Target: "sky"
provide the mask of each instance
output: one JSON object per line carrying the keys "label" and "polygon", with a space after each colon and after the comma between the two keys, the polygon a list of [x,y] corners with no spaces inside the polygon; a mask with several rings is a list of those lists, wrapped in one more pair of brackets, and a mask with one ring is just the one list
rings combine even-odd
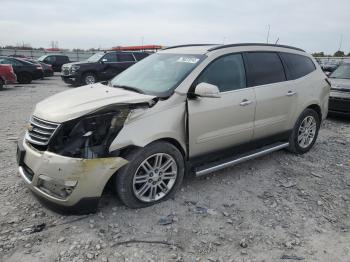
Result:
{"label": "sky", "polygon": [[49,48],[51,41],[57,41],[60,48],[80,48],[84,49],[93,48],[109,48],[115,46],[150,44],[156,44],[167,46],[180,44],[207,43],[223,44],[250,42],[267,42],[268,25],[270,25],[269,43],[285,44],[299,47],[309,52],[323,51],[331,55],[338,50],[341,42],[341,50],[350,53],[350,0],[250,0],[156,0],[94,0],[0,0],[1,13],[0,18],[0,46],[28,43],[33,47],[40,47]]}

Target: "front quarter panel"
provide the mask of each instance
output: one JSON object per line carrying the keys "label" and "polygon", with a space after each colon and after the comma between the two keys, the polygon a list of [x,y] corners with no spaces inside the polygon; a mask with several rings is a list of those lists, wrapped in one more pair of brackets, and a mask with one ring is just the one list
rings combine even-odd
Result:
{"label": "front quarter panel", "polygon": [[[185,97],[181,97],[180,95],[175,95],[167,100],[158,102],[153,108],[145,109],[145,112],[126,122],[124,126],[112,143],[109,149],[110,152],[130,146],[144,147],[151,142],[162,139],[174,139],[180,144],[184,152],[186,152],[185,131],[185,114],[186,106]],[[168,100],[176,100],[175,97],[179,98],[181,102],[174,103]]]}

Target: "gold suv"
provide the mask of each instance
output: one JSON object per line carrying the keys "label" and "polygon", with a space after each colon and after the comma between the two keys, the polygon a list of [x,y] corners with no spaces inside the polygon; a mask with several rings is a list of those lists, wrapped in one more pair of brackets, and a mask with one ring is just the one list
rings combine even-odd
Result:
{"label": "gold suv", "polygon": [[122,202],[133,208],[144,207],[167,199],[173,195],[180,186],[185,173],[201,176],[268,153],[285,148],[299,155],[310,150],[316,141],[321,122],[327,116],[330,86],[318,63],[303,50],[288,46],[260,44],[233,44],[229,45],[187,45],[167,48],[148,57],[119,74],[106,85],[99,83],[84,86],[54,95],[37,104],[29,123],[25,137],[18,145],[17,155],[20,173],[33,193],[52,206],[80,212],[94,211],[107,182],[113,184]]}

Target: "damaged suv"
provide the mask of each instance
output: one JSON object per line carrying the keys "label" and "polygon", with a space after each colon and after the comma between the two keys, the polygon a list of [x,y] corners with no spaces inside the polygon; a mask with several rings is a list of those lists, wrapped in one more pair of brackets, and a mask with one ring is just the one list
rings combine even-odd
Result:
{"label": "damaged suv", "polygon": [[234,44],[230,45],[190,45],[167,48],[142,60],[114,78],[107,86],[98,83],[59,93],[37,104],[29,122],[24,139],[18,143],[17,156],[20,174],[34,194],[54,206],[84,212],[96,210],[97,203],[107,184],[112,184],[122,202],[133,209],[148,206],[171,197],[180,186],[185,173],[201,176],[265,154],[285,148],[297,154],[308,152],[316,141],[321,122],[327,116],[330,87],[320,67],[312,57],[300,49],[288,46],[259,44]]}

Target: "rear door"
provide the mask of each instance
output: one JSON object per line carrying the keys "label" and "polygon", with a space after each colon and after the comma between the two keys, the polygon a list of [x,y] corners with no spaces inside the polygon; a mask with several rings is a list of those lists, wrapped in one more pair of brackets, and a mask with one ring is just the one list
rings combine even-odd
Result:
{"label": "rear door", "polygon": [[123,71],[132,65],[136,63],[136,62],[135,58],[132,53],[117,53],[118,67],[119,71],[118,73],[122,72]]}
{"label": "rear door", "polygon": [[289,120],[297,105],[297,96],[295,86],[292,81],[287,81],[285,71],[279,55],[275,52],[249,52],[244,54],[244,56],[247,72],[248,86],[254,88],[256,96],[256,108],[254,126],[254,140],[271,136],[282,134],[289,130]]}
{"label": "rear door", "polygon": [[191,157],[193,157],[231,147],[235,145],[246,143],[252,139],[255,107],[255,99],[254,88],[247,88],[246,81],[245,70],[241,54],[230,54],[218,58],[209,64],[195,82],[194,85],[204,82],[215,85],[220,89],[220,98],[214,98],[198,97],[194,99],[189,99],[188,104],[189,152]]}

